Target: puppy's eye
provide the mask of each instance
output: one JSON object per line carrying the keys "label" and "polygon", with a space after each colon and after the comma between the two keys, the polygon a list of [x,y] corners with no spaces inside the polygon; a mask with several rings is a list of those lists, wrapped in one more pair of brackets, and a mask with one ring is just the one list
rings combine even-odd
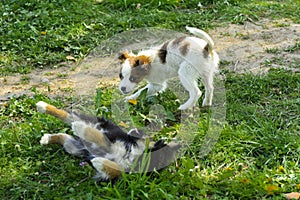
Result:
{"label": "puppy's eye", "polygon": [[135,77],[131,77],[128,79],[132,82],[135,82],[137,79]]}
{"label": "puppy's eye", "polygon": [[119,73],[119,78],[122,80],[124,78],[122,74],[123,73]]}

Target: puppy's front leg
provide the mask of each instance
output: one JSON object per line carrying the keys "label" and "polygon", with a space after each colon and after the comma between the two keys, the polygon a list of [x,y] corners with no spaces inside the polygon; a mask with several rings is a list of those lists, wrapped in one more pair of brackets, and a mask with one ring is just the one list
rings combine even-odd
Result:
{"label": "puppy's front leg", "polygon": [[149,83],[148,86],[147,97],[156,95],[156,94],[165,90],[167,86],[167,83],[165,82],[161,84],[153,84]]}
{"label": "puppy's front leg", "polygon": [[153,96],[157,94],[159,92],[164,91],[167,86],[167,83],[157,84],[148,83],[146,86],[140,89],[135,93],[134,94],[129,96],[125,98],[125,102],[126,102],[132,99],[136,99],[140,96],[141,92],[145,90],[146,88],[147,90],[147,97]]}
{"label": "puppy's front leg", "polygon": [[125,97],[125,102],[130,101],[128,100],[136,99],[140,96],[141,92],[148,88],[148,86],[149,88],[151,84],[149,82],[146,86],[140,89],[136,92],[133,94],[129,96]]}

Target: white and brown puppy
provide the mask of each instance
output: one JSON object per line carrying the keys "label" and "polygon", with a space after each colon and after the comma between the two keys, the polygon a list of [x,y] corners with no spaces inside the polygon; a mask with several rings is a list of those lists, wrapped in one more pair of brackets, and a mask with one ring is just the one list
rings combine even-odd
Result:
{"label": "white and brown puppy", "polygon": [[197,81],[200,77],[205,87],[205,97],[202,104],[204,106],[212,106],[213,88],[213,81],[214,73],[218,70],[219,58],[217,53],[213,50],[214,46],[214,42],[208,34],[203,31],[196,28],[186,27],[189,32],[197,36],[198,37],[192,37],[184,36],[166,42],[157,48],[153,48],[139,52],[137,55],[125,51],[121,52],[119,58],[123,64],[119,75],[121,80],[119,87],[123,94],[131,93],[139,82],[146,80],[148,84],[130,96],[126,97],[126,100],[136,99],[144,89],[147,89],[147,96],[151,96],[163,90],[167,87],[167,81],[172,78],[178,76],[183,86],[189,93],[189,99],[178,108],[181,110],[188,109],[195,106],[202,93],[198,87]]}

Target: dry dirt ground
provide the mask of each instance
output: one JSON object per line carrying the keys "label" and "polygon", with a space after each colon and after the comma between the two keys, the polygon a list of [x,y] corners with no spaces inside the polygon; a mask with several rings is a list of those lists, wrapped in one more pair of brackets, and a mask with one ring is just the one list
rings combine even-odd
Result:
{"label": "dry dirt ground", "polygon": [[[244,25],[229,25],[211,30],[209,33],[215,42],[216,49],[223,63],[221,67],[238,73],[249,72],[257,73],[266,72],[271,67],[288,68],[295,71],[299,71],[300,54],[299,51],[290,53],[284,50],[300,42],[300,24],[294,24],[287,20],[274,21],[264,20],[256,23],[247,23]],[[102,58],[101,62],[91,60],[87,63],[78,65],[73,62],[64,63],[65,66],[59,67],[53,69],[35,70],[26,75],[15,75],[0,77],[0,101],[5,101],[15,95],[29,94],[32,86],[36,87],[39,91],[54,95],[59,95],[72,93],[75,94],[87,94],[94,91],[97,86],[113,85],[117,85],[119,69],[116,59]],[[276,61],[266,66],[266,62],[279,58],[281,59],[280,65]],[[294,68],[290,67],[289,63],[295,63],[296,60],[298,67]],[[273,53],[269,52],[273,50]]]}

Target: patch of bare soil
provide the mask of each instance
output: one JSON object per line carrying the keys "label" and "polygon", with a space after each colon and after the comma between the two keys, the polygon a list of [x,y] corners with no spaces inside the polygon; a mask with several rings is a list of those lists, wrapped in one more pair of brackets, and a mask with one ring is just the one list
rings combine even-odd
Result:
{"label": "patch of bare soil", "polygon": [[[250,71],[254,73],[265,72],[271,67],[289,68],[296,71],[300,68],[291,68],[289,63],[300,62],[300,56],[299,52],[288,52],[284,50],[300,41],[300,24],[294,24],[286,20],[276,21],[270,21],[266,20],[256,23],[247,23],[244,25],[231,25],[224,27],[220,27],[210,31],[209,33],[215,41],[217,51],[220,57],[226,64],[225,68],[241,73]],[[12,96],[30,93],[30,88],[35,87],[39,89],[39,91],[55,95],[67,95],[72,93],[77,95],[84,94],[89,94],[95,91],[96,86],[117,85],[118,81],[119,67],[117,61],[111,58],[99,58],[86,61],[78,65],[67,63],[67,67],[59,67],[55,69],[35,70],[24,76],[15,74],[10,76],[0,77],[0,100],[6,100]],[[266,62],[271,61],[280,58],[281,62],[270,62],[266,66]],[[268,53],[267,49],[279,50],[274,53]]]}
{"label": "patch of bare soil", "polygon": [[[299,68],[297,69],[291,67],[291,63],[300,62],[300,52],[289,52],[285,50],[300,42],[300,24],[294,24],[287,20],[275,21],[270,21],[266,20],[258,23],[247,23],[244,25],[232,25],[225,27],[218,28],[210,32],[216,44],[216,49],[220,56],[221,60],[229,62],[229,69],[239,72],[252,72],[254,73],[265,72],[270,68],[284,68],[299,72]],[[271,62],[276,60],[278,62]],[[265,63],[271,64],[269,66]]]}

